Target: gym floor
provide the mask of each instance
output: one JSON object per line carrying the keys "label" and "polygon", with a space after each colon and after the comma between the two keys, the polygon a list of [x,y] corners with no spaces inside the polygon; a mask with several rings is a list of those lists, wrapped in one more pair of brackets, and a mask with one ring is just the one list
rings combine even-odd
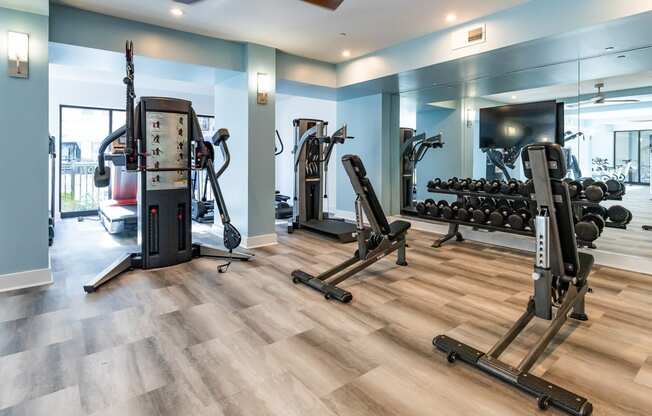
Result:
{"label": "gym floor", "polygon": [[[416,231],[409,232],[408,267],[396,266],[391,255],[346,284],[355,296],[350,306],[325,301],[317,292],[291,284],[289,274],[295,267],[316,273],[352,255],[354,245],[340,245],[303,231],[289,236],[279,227],[279,245],[255,250],[256,258],[248,263],[234,263],[227,274],[217,274],[215,260],[203,259],[161,270],[132,272],[105,286],[96,294],[84,295],[82,284],[127,249],[127,241],[115,240],[102,231],[98,222],[60,221],[52,258],[55,282],[51,287],[9,293],[0,295],[0,415],[284,415],[310,416],[511,415],[538,415],[535,399],[459,363],[453,366],[430,345],[434,335],[445,333],[485,350],[492,345],[521,313],[531,292],[531,255],[468,242],[430,249],[434,235]],[[587,297],[588,323],[567,323],[533,372],[592,400],[596,415],[650,415],[652,407],[652,280],[649,276],[597,266],[590,279],[594,292]],[[547,323],[536,322],[505,355],[505,361],[516,363]]]}

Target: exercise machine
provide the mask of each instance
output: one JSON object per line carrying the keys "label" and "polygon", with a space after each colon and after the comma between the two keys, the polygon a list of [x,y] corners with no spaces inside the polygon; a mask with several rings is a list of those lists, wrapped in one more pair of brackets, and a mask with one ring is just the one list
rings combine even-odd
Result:
{"label": "exercise machine", "polygon": [[[280,191],[276,190],[275,193],[274,208],[275,206],[275,219],[287,219],[292,218],[293,214],[293,209],[288,202],[291,198],[288,196],[280,194]],[[277,138],[280,145],[278,148],[275,145],[275,157],[281,155],[284,151],[284,144],[277,129],[275,132]]]}
{"label": "exercise machine", "polygon": [[328,165],[335,145],[344,143],[348,138],[346,124],[329,137],[327,133],[328,122],[314,119],[295,119],[293,123],[294,129],[294,164],[295,182],[293,212],[293,217],[288,224],[288,232],[292,233],[294,229],[302,228],[335,238],[344,243],[356,241],[356,226],[341,219],[335,218],[324,212],[324,200],[328,200],[327,189],[327,183]]}
{"label": "exercise machine", "polygon": [[[232,252],[240,245],[241,239],[240,233],[231,223],[217,178],[226,170],[231,160],[227,144],[230,135],[226,129],[218,130],[211,142],[204,142],[197,118],[190,101],[178,99],[154,97],[141,97],[140,102],[134,108],[134,86],[133,43],[127,42],[126,54],[127,62],[127,75],[124,80],[127,86],[126,125],[109,135],[100,145],[94,179],[96,187],[108,187],[111,177],[111,169],[106,164],[104,153],[108,146],[124,134],[125,138],[124,154],[126,170],[137,174],[139,187],[138,202],[138,228],[139,252],[124,254],[83,287],[86,292],[94,292],[103,284],[125,272],[136,268],[147,269],[171,266],[202,256],[226,259],[226,263],[219,266],[218,271],[225,272],[232,260],[249,260],[250,255]],[[209,178],[224,229],[223,239],[226,250],[192,243],[190,211],[191,197],[191,141],[195,142],[195,169],[205,169]],[[224,161],[216,174],[214,167],[214,146],[221,148]]]}
{"label": "exercise machine", "polygon": [[414,129],[402,128],[400,130],[401,145],[400,149],[401,157],[401,166],[400,170],[402,173],[400,193],[401,191],[401,210],[412,214],[416,213],[416,202],[414,196],[417,192],[417,164],[422,160],[429,149],[443,148],[442,133],[427,138],[425,132],[415,136]]}
{"label": "exercise machine", "polygon": [[124,152],[125,140],[125,129],[118,129],[112,137],[116,139],[110,143],[111,152],[105,155],[105,160],[112,162],[114,169],[111,170],[110,187],[110,199],[100,202],[98,210],[98,215],[100,222],[109,234],[129,234],[137,232],[138,222],[138,208],[137,204],[138,184],[138,177],[135,173],[131,172],[126,169],[126,160]]}
{"label": "exercise machine", "polygon": [[[334,299],[346,304],[352,300],[352,294],[337,285],[397,250],[397,265],[406,266],[406,235],[411,225],[409,222],[399,220],[389,223],[380,204],[370,180],[366,177],[366,170],[360,158],[354,155],[344,155],[342,162],[356,194],[356,231],[358,247],[353,257],[321,274],[314,276],[300,270],[292,271],[292,281],[296,284],[302,283],[324,294],[326,299]],[[365,227],[364,220],[365,214],[371,228]]]}
{"label": "exercise machine", "polygon": [[48,234],[48,245],[52,247],[55,234],[55,198],[56,166],[56,149],[54,136],[49,135],[48,140],[48,149],[50,169],[49,198]]}
{"label": "exercise machine", "polygon": [[[524,391],[537,397],[540,409],[545,410],[551,405],[574,416],[589,416],[592,412],[592,404],[586,399],[551,383],[529,372],[568,318],[585,322],[588,318],[585,311],[585,296],[589,290],[588,279],[594,260],[591,255],[577,252],[571,200],[567,184],[562,179],[566,177],[567,168],[562,147],[556,144],[529,144],[523,151],[524,174],[533,181],[537,210],[535,222],[536,233],[536,248],[534,269],[532,275],[534,282],[534,294],[529,300],[526,310],[504,336],[486,353],[444,335],[439,335],[433,339],[434,346],[446,354],[450,363],[460,360]],[[515,368],[498,359],[535,316],[552,322],[533,347]],[[553,319],[553,307],[558,309]]]}
{"label": "exercise machine", "polygon": [[[201,223],[214,223],[214,201],[208,199],[208,182],[209,180],[208,175],[201,175],[199,171],[195,170],[192,175],[192,191],[191,212],[192,220]],[[202,183],[202,178],[203,180],[203,186]]]}
{"label": "exercise machine", "polygon": [[502,173],[505,181],[513,179],[509,173],[508,169],[514,169],[516,166],[516,162],[521,154],[521,146],[514,146],[506,149],[481,148],[482,152],[486,153],[487,157],[487,171],[486,180],[501,180],[500,175],[496,170],[497,167]]}

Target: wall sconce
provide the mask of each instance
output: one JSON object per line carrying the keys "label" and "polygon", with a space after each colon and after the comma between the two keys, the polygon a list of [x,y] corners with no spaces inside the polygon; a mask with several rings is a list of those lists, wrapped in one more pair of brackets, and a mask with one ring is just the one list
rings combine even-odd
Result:
{"label": "wall sconce", "polygon": [[28,76],[29,46],[29,35],[25,33],[21,33],[9,31],[8,36],[7,48],[8,54],[8,73],[10,77],[27,78]]}
{"label": "wall sconce", "polygon": [[270,90],[270,75],[263,73],[257,73],[257,104],[264,105],[268,104],[268,97]]}

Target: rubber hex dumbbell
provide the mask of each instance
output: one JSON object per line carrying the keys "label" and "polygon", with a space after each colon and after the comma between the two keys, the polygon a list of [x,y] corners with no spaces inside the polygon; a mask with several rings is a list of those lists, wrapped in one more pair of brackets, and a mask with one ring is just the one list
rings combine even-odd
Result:
{"label": "rubber hex dumbbell", "polygon": [[589,213],[583,216],[581,220],[575,225],[576,234],[579,240],[586,242],[592,242],[598,239],[602,232],[606,224],[603,218],[596,214]]}
{"label": "rubber hex dumbbell", "polygon": [[521,189],[521,195],[525,197],[530,198],[534,193],[534,185],[533,181],[530,179],[526,181]]}
{"label": "rubber hex dumbbell", "polygon": [[517,230],[522,230],[529,226],[529,222],[532,217],[530,210],[526,208],[519,208],[512,213],[507,219],[507,223],[510,228]]}
{"label": "rubber hex dumbbell", "polygon": [[483,188],[484,192],[491,193],[499,193],[501,189],[501,181],[497,180],[492,180],[494,181],[489,181],[484,184]]}
{"label": "rubber hex dumbbell", "polygon": [[466,179],[462,179],[457,181],[453,186],[455,190],[461,191],[468,190],[469,184],[471,181],[471,179],[467,178]]}
{"label": "rubber hex dumbbell", "polygon": [[417,213],[421,215],[425,215],[426,213],[426,209],[425,202],[421,201],[416,204],[416,209]]}
{"label": "rubber hex dumbbell", "polygon": [[481,179],[471,181],[469,185],[469,191],[476,192],[478,192],[483,191],[486,180],[483,178],[479,178]]}
{"label": "rubber hex dumbbell", "polygon": [[511,179],[507,182],[506,187],[506,189],[504,193],[509,194],[520,194],[520,190],[521,190],[523,186],[523,182],[515,179]]}
{"label": "rubber hex dumbbell", "polygon": [[431,204],[426,207],[426,215],[433,218],[438,218],[440,215],[440,211],[438,205],[433,200]]}
{"label": "rubber hex dumbbell", "polygon": [[455,189],[455,187],[457,183],[459,180],[457,177],[454,177],[447,180],[448,189]]}
{"label": "rubber hex dumbbell", "polygon": [[473,196],[474,197],[469,197],[467,200],[467,205],[474,210],[477,209],[479,209],[482,203],[481,199],[477,197]]}
{"label": "rubber hex dumbbell", "polygon": [[440,200],[437,204],[439,210],[440,216],[446,219],[452,219],[454,218],[454,214],[452,209],[448,202],[444,200]]}
{"label": "rubber hex dumbbell", "polygon": [[590,178],[587,178],[583,180],[582,185],[585,189],[592,185],[596,182],[594,179]]}
{"label": "rubber hex dumbbell", "polygon": [[625,225],[631,222],[633,216],[630,210],[629,210],[623,206],[619,205],[614,205],[609,207],[607,211],[607,217],[613,222],[619,224]]}
{"label": "rubber hex dumbbell", "polygon": [[473,211],[472,216],[473,222],[480,224],[486,224],[489,219],[489,215],[496,209],[496,205],[491,198],[485,198],[482,202],[480,208]]}
{"label": "rubber hex dumbbell", "polygon": [[433,180],[429,181],[428,186],[432,189],[440,189],[447,190],[448,188],[448,182],[444,181],[443,182],[440,178],[436,178]]}
{"label": "rubber hex dumbbell", "polygon": [[489,218],[489,223],[494,226],[499,227],[504,226],[508,218],[513,212],[511,208],[508,203],[500,203],[494,211],[490,213]]}
{"label": "rubber hex dumbbell", "polygon": [[582,193],[583,187],[581,182],[572,180],[570,179],[565,179],[565,181],[568,185],[569,193],[571,199],[576,199],[580,198]]}
{"label": "rubber hex dumbbell", "polygon": [[614,179],[610,179],[605,182],[609,196],[613,198],[618,198],[622,197],[624,193],[625,187],[624,183]]}
{"label": "rubber hex dumbbell", "polygon": [[604,219],[608,219],[608,212],[607,208],[601,205],[596,205],[594,206],[590,206],[584,207],[583,212],[584,215],[590,213],[596,214],[600,216]]}
{"label": "rubber hex dumbbell", "polygon": [[584,193],[587,199],[593,202],[598,202],[602,201],[607,194],[607,187],[605,183],[599,181],[595,181],[594,183],[584,189]]}
{"label": "rubber hex dumbbell", "polygon": [[462,221],[469,221],[470,219],[470,214],[465,205],[461,202],[458,201],[451,204],[451,208],[453,212],[454,218],[459,220]]}

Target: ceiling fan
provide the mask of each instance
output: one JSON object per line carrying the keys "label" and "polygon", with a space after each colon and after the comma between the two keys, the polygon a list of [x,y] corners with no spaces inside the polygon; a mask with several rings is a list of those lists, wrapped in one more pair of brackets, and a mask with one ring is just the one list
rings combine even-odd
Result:
{"label": "ceiling fan", "polygon": [[[344,0],[300,0],[307,3],[329,9],[334,11],[342,4]],[[199,2],[203,0],[172,0],[175,2],[183,4],[191,5]]]}
{"label": "ceiling fan", "polygon": [[[614,99],[608,98],[602,90],[605,86],[604,82],[599,82],[594,85],[597,90],[597,94],[593,97],[587,100],[580,102],[579,105],[585,105],[589,104],[592,105],[596,105],[610,103],[636,103],[641,101],[637,99]],[[572,103],[568,106],[573,107],[578,105],[578,103]]]}
{"label": "ceiling fan", "polygon": [[333,11],[337,9],[343,2],[345,0],[301,0],[307,3],[322,7],[329,9]]}

